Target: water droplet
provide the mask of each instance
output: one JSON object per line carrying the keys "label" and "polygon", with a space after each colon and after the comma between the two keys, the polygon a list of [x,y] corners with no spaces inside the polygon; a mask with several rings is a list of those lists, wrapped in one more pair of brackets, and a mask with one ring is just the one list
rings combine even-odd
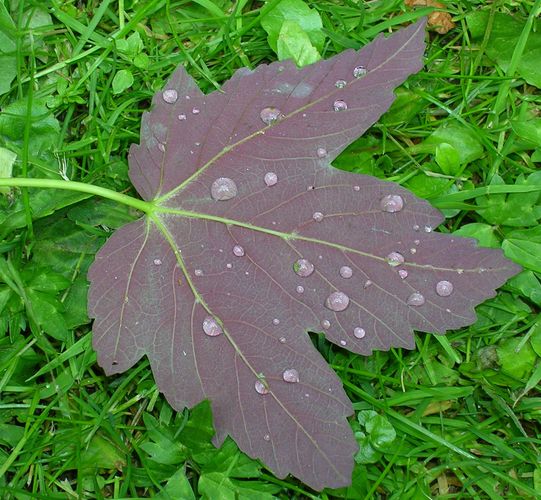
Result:
{"label": "water droplet", "polygon": [[464,269],[460,269],[460,268],[456,270],[457,274],[462,274],[464,273]]}
{"label": "water droplet", "polygon": [[408,271],[402,269],[398,271],[398,273],[401,279],[404,279],[408,277]]}
{"label": "water droplet", "polygon": [[322,147],[318,147],[316,151],[316,154],[318,158],[324,158],[326,157],[328,153],[326,149]]}
{"label": "water droplet", "polygon": [[163,90],[162,96],[163,100],[167,103],[172,104],[176,102],[178,98],[178,94],[176,90],[172,89],[168,89],[164,91]]}
{"label": "water droplet", "polygon": [[280,337],[279,340],[279,342],[283,344],[284,343],[286,343],[286,338],[284,337]]}
{"label": "water droplet", "polygon": [[448,281],[444,280],[440,281],[436,284],[436,292],[439,296],[446,297],[452,294],[454,288],[452,283]]}
{"label": "water droplet", "polygon": [[386,258],[386,262],[392,267],[396,267],[404,263],[405,260],[403,255],[398,252],[392,252],[388,254]]}
{"label": "water droplet", "polygon": [[261,120],[267,125],[271,125],[282,118],[284,117],[281,112],[278,108],[274,107],[266,107],[261,110],[260,115]]}
{"label": "water droplet", "polygon": [[363,286],[365,289],[372,285],[374,283],[370,280],[366,280]]}
{"label": "water droplet", "polygon": [[416,225],[413,225],[413,230],[416,231],[416,232],[420,230],[420,226],[418,224],[414,224]]}
{"label": "water droplet", "polygon": [[344,310],[348,307],[349,303],[349,297],[345,293],[337,291],[330,294],[326,299],[325,306],[329,309],[333,311],[339,312]]}
{"label": "water droplet", "polygon": [[356,185],[352,188],[356,191],[360,191],[360,186]]}
{"label": "water droplet", "polygon": [[414,243],[415,245],[419,245],[420,244],[420,240],[419,239],[416,239],[415,241],[414,239]]}
{"label": "water droplet", "polygon": [[217,336],[223,333],[222,327],[218,324],[214,318],[209,316],[204,319],[203,324],[203,330],[205,334],[212,337]]}
{"label": "water droplet", "polygon": [[269,392],[267,388],[263,382],[257,379],[254,386],[256,391],[257,392],[262,395],[266,395]]}
{"label": "water droplet", "polygon": [[399,212],[403,208],[404,204],[403,198],[399,195],[388,195],[383,197],[380,201],[380,207],[383,211],[391,213]]}
{"label": "water droplet", "polygon": [[203,271],[200,269],[194,269],[196,270],[194,272],[195,276],[201,277],[199,276],[203,276]]}
{"label": "water droplet", "polygon": [[299,284],[296,288],[296,292],[300,294],[304,293],[304,287],[300,285]]}
{"label": "water droplet", "polygon": [[421,293],[415,292],[409,296],[407,300],[407,304],[411,306],[420,306],[424,304],[425,300],[424,296]]}
{"label": "water droplet", "polygon": [[344,88],[347,84],[348,83],[344,80],[340,79],[335,82],[335,87],[336,87],[340,89]]}
{"label": "water droplet", "polygon": [[344,340],[340,340],[340,344],[343,346],[346,346],[347,342]]}
{"label": "water droplet", "polygon": [[410,248],[410,253],[413,254],[411,255],[416,254],[417,250],[416,248]]}
{"label": "water droplet", "polygon": [[235,183],[232,179],[224,177],[220,177],[214,181],[211,187],[211,194],[212,198],[218,201],[224,201],[233,198],[237,195],[237,187]]}
{"label": "water droplet", "polygon": [[200,110],[197,108],[193,108],[192,110],[192,114],[194,114],[195,115],[200,113]]}
{"label": "water droplet", "polygon": [[306,259],[300,259],[295,262],[293,266],[294,272],[298,275],[302,277],[307,277],[311,275],[315,269],[312,263]]}
{"label": "water droplet", "polygon": [[356,338],[360,339],[364,338],[366,334],[365,330],[361,327],[355,327],[353,333]]}
{"label": "water droplet", "polygon": [[424,225],[424,230],[427,234],[428,233],[432,232],[432,227],[431,227],[427,225],[425,227]]}
{"label": "water droplet", "polygon": [[344,111],[348,109],[347,103],[345,101],[341,100],[336,100],[335,102],[334,100],[333,107],[334,111],[338,112],[340,111]]}
{"label": "water droplet", "polygon": [[263,438],[265,441],[270,441],[270,436],[269,434],[265,434]]}
{"label": "water droplet", "polygon": [[231,269],[233,267],[231,263],[227,263],[226,266],[226,268]]}
{"label": "water droplet", "polygon": [[185,121],[187,119],[186,114],[180,114],[179,113],[178,118],[180,121]]}
{"label": "water droplet", "polygon": [[165,144],[161,143],[158,143],[158,148],[161,152],[165,152]]}
{"label": "water droplet", "polygon": [[322,320],[321,323],[322,328],[325,329],[329,329],[331,325],[329,320]]}
{"label": "water droplet", "polygon": [[280,320],[277,318],[276,318],[272,320],[273,325],[278,325],[280,324]]}
{"label": "water droplet", "polygon": [[365,66],[360,65],[356,67],[355,67],[353,71],[353,76],[356,78],[360,78],[366,75],[367,74],[367,70]]}
{"label": "water droplet", "polygon": [[319,222],[320,222],[323,220],[324,216],[321,212],[314,212],[312,217],[314,221]]}
{"label": "water droplet", "polygon": [[265,183],[268,187],[273,186],[278,183],[278,178],[276,173],[272,172],[267,172],[264,177],[264,181]]}
{"label": "water droplet", "polygon": [[233,254],[238,257],[241,257],[245,255],[245,252],[243,247],[239,245],[235,245],[233,248]]}
{"label": "water droplet", "polygon": [[291,383],[295,383],[299,382],[299,376],[298,371],[292,368],[290,369],[286,369],[283,373],[283,380],[286,382]]}
{"label": "water droplet", "polygon": [[161,265],[162,263],[163,262],[159,259],[154,259],[153,262],[155,265]]}
{"label": "water droplet", "polygon": [[345,279],[348,279],[352,277],[353,273],[352,269],[348,266],[342,266],[339,272],[341,277]]}

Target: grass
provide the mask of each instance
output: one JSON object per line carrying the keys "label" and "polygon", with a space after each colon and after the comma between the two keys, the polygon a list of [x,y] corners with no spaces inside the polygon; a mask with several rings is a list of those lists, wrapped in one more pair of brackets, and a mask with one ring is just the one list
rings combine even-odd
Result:
{"label": "grass", "polygon": [[[367,438],[367,453],[356,467],[351,488],[317,493],[292,478],[281,480],[240,453],[229,440],[220,451],[212,448],[209,407],[203,404],[192,411],[175,413],[157,390],[146,359],[121,376],[106,377],[96,363],[86,311],[86,269],[111,231],[134,217],[129,208],[110,201],[96,202],[91,194],[31,189],[0,191],[0,347],[0,496],[7,499],[124,498],[311,498],[468,499],[533,498],[541,496],[540,437],[541,323],[538,316],[541,299],[540,177],[536,175],[541,159],[539,74],[541,47],[537,18],[541,1],[445,2],[457,26],[444,35],[430,31],[425,69],[407,82],[390,112],[337,159],[336,166],[400,182],[445,211],[447,220],[440,230],[478,237],[483,245],[499,247],[526,269],[478,309],[478,322],[444,337],[417,334],[415,351],[393,350],[363,359],[316,338],[317,346],[341,378],[359,416],[372,409],[382,417],[379,429],[393,445],[379,449]],[[0,16],[0,88],[11,71],[14,77],[0,97],[0,148],[16,153],[13,176],[74,180],[133,194],[127,175],[128,145],[138,141],[141,115],[178,63],[182,63],[206,93],[216,89],[239,68],[276,60],[260,20],[279,3],[225,0],[104,2],[12,2]],[[362,2],[324,0],[311,3],[321,16],[325,36],[322,57],[364,45],[378,33],[394,30],[428,10],[406,10],[400,1]],[[0,177],[8,175],[10,161],[0,155]]]}

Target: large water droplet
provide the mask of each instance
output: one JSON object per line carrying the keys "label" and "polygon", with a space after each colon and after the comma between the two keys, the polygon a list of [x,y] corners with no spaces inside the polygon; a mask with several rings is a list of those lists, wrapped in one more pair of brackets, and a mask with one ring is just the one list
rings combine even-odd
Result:
{"label": "large water droplet", "polygon": [[347,103],[343,100],[338,99],[340,100],[334,100],[333,107],[334,111],[338,112],[340,111],[344,111],[348,109]]}
{"label": "large water droplet", "polygon": [[367,74],[367,70],[365,66],[360,65],[356,67],[355,67],[353,71],[353,76],[356,78],[360,78],[366,75]]}
{"label": "large water droplet", "polygon": [[388,254],[386,258],[386,262],[392,267],[396,267],[404,263],[405,260],[403,255],[398,252],[392,252]]}
{"label": "large water droplet", "polygon": [[329,320],[322,320],[321,323],[322,328],[325,329],[329,329],[331,325]]}
{"label": "large water droplet", "polygon": [[163,100],[167,103],[172,104],[176,102],[178,98],[178,94],[176,90],[172,89],[168,89],[164,91],[163,90],[162,96]]}
{"label": "large water droplet", "polygon": [[336,87],[340,89],[344,88],[347,84],[348,83],[344,80],[340,79],[335,82],[335,87]]}
{"label": "large water droplet", "polygon": [[304,287],[300,285],[299,284],[296,288],[296,292],[300,294],[304,293]]}
{"label": "large water droplet", "polygon": [[351,278],[353,274],[353,270],[348,266],[342,266],[340,269],[339,273],[342,278],[347,279]]}
{"label": "large water droplet", "polygon": [[401,279],[404,279],[408,277],[408,271],[403,269],[402,269],[398,271],[398,273]]}
{"label": "large water droplet", "polygon": [[220,177],[214,181],[211,187],[211,194],[212,198],[218,201],[224,201],[233,198],[237,195],[237,187],[235,183],[232,179],[224,177]]}
{"label": "large water droplet", "polygon": [[302,277],[307,277],[311,275],[315,269],[312,263],[306,259],[300,259],[295,262],[293,266],[294,272],[298,275]]}
{"label": "large water droplet", "polygon": [[325,306],[329,309],[333,311],[339,312],[344,310],[348,307],[349,303],[349,297],[345,293],[337,291],[330,294],[326,299]]}
{"label": "large water droplet", "polygon": [[157,258],[153,260],[154,265],[161,265],[162,263],[163,262],[159,259]]}
{"label": "large water droplet", "polygon": [[411,306],[421,306],[425,303],[425,299],[423,295],[422,294],[418,292],[414,292],[409,296],[407,300],[407,304]]}
{"label": "large water droplet", "polygon": [[243,247],[239,245],[235,245],[233,248],[233,254],[238,257],[241,257],[245,255],[245,252]]}
{"label": "large water droplet", "polygon": [[205,334],[212,337],[217,336],[223,333],[222,327],[218,324],[214,318],[209,316],[204,319],[203,324],[203,330]]}
{"label": "large water droplet", "polygon": [[404,202],[403,198],[399,195],[388,195],[383,197],[380,201],[380,209],[386,212],[393,213],[398,212],[403,209]]}
{"label": "large water droplet", "polygon": [[326,157],[328,153],[326,149],[322,147],[318,147],[316,151],[316,154],[318,158],[324,158]]}
{"label": "large water droplet", "polygon": [[260,115],[261,120],[267,125],[270,125],[284,117],[281,112],[278,108],[274,107],[266,107],[261,110]]}
{"label": "large water droplet", "polygon": [[272,172],[267,172],[264,177],[264,181],[267,186],[269,187],[273,186],[278,183],[278,178],[276,173]]}
{"label": "large water droplet", "polygon": [[313,217],[312,215],[313,220],[317,222],[321,222],[324,218],[324,215],[320,212],[314,212]]}
{"label": "large water droplet", "polygon": [[452,294],[454,287],[452,283],[448,281],[444,280],[440,281],[436,284],[436,292],[439,296],[446,297]]}
{"label": "large water droplet", "polygon": [[365,330],[361,327],[355,327],[353,333],[356,338],[360,339],[364,338],[366,334]]}
{"label": "large water droplet", "polygon": [[283,380],[286,382],[291,383],[295,383],[299,382],[299,376],[298,371],[292,368],[290,369],[286,369],[283,373]]}
{"label": "large water droplet", "polygon": [[257,392],[262,395],[268,394],[269,391],[263,382],[257,379],[254,385],[256,392]]}

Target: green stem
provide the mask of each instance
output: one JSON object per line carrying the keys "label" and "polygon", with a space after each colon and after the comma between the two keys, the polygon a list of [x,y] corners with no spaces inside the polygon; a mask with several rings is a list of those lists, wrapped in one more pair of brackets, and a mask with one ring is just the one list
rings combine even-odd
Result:
{"label": "green stem", "polygon": [[116,201],[123,204],[149,214],[155,210],[155,206],[153,203],[144,201],[115,191],[110,189],[80,182],[51,179],[15,178],[0,178],[0,187],[17,187],[40,188],[59,189],[75,191],[87,193]]}

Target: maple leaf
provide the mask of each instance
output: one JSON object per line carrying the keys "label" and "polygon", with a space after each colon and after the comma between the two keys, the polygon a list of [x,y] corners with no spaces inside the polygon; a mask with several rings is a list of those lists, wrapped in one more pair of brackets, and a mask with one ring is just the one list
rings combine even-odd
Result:
{"label": "maple leaf", "polygon": [[311,343],[307,331],[323,331],[329,341],[360,354],[393,347],[413,348],[413,329],[439,333],[474,322],[473,308],[518,270],[496,250],[476,248],[475,241],[432,232],[444,217],[427,203],[395,184],[333,169],[329,163],[381,116],[394,99],[393,89],[422,65],[424,21],[386,38],[381,37],[358,52],[351,50],[299,70],[290,62],[261,65],[254,70],[240,69],[220,90],[205,96],[182,66],[176,70],[162,92],[154,96],[151,112],[142,116],[141,143],[130,150],[130,178],[141,196],[154,204],[145,217],[116,231],[97,255],[90,271],[89,315],[94,318],[93,343],[106,374],[121,373],[147,355],[160,390],[177,411],[210,399],[216,431],[214,442],[218,447],[229,434],[247,455],[261,459],[279,478],[291,473],[315,489],[349,485],[357,445],[347,419],[353,410],[340,381]]}

